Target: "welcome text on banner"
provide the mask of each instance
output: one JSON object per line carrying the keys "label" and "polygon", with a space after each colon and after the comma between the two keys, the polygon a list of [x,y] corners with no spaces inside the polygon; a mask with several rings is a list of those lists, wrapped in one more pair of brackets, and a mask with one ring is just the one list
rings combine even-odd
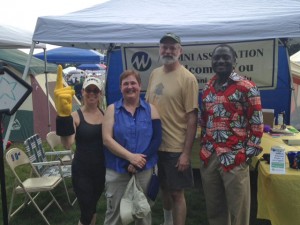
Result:
{"label": "welcome text on banner", "polygon": [[[237,64],[235,70],[241,75],[255,82],[260,90],[268,90],[275,89],[277,84],[277,71],[278,49],[278,45],[276,39],[269,39],[267,40],[227,43],[234,48],[237,54]],[[159,47],[156,45],[145,45],[131,44],[122,46],[122,54],[123,68],[128,69],[134,69],[140,73],[142,80],[142,91],[146,91],[150,74],[152,70],[162,65],[159,59]],[[183,53],[180,57],[181,64],[194,74],[198,82],[200,91],[204,86],[204,85],[214,74],[211,65],[211,58],[213,49],[219,44],[216,43],[202,44],[193,43],[189,44],[182,44],[183,48]]]}

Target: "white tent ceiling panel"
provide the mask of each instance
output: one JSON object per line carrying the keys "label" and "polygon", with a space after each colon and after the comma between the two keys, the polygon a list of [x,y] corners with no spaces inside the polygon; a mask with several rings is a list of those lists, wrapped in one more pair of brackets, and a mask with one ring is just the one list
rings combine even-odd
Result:
{"label": "white tent ceiling panel", "polygon": [[183,42],[211,42],[251,40],[274,38],[289,38],[300,37],[300,30],[299,26],[300,16],[300,1],[290,0],[275,0],[271,1],[261,0],[242,1],[238,0],[229,0],[222,4],[218,1],[212,0],[187,0],[183,1],[165,0],[156,0],[152,1],[144,0],[111,0],[104,3],[79,11],[60,16],[50,16],[38,18],[33,38],[33,40],[56,45],[65,46],[72,46],[84,48],[97,48],[110,43],[157,43],[162,34],[166,32],[175,32],[182,37]]}

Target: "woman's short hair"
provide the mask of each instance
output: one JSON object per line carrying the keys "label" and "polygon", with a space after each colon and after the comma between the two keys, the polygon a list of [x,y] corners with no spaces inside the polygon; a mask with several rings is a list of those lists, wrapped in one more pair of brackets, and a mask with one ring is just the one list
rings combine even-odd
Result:
{"label": "woman's short hair", "polygon": [[119,81],[121,86],[123,80],[129,76],[133,75],[136,79],[139,84],[141,85],[141,78],[139,73],[133,70],[126,70],[120,75],[120,79]]}

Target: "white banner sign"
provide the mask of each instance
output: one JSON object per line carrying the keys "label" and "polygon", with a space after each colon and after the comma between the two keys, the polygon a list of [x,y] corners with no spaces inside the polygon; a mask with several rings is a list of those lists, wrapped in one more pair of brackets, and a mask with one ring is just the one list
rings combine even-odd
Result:
{"label": "white banner sign", "polygon": [[[269,40],[264,40],[244,42],[239,42],[229,43],[235,50],[237,54],[237,61],[236,70],[240,75],[244,76],[248,79],[252,80],[256,83],[260,90],[268,90],[276,88],[277,80],[277,61],[278,47],[277,42],[274,38]],[[128,69],[134,69],[140,73],[142,80],[142,91],[146,91],[149,77],[152,70],[162,65],[159,59],[159,49],[158,45],[143,45],[134,44],[122,46],[122,50],[123,68]],[[219,44],[214,43],[204,44],[183,44],[183,53],[180,58],[181,63],[191,72],[194,74],[198,81],[200,90],[204,85],[214,74],[211,65],[211,57],[213,49]]]}

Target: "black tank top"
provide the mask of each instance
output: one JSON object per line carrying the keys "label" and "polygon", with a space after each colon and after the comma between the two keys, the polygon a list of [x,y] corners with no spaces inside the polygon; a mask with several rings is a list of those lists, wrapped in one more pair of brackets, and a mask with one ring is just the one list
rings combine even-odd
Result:
{"label": "black tank top", "polygon": [[[75,142],[76,140],[76,149],[74,159],[83,163],[99,163],[103,164],[104,162],[103,144],[102,137],[102,124],[90,124],[85,121],[82,111],[79,108],[77,111],[80,119],[80,123],[76,129]],[[101,113],[103,114],[102,110]]]}

